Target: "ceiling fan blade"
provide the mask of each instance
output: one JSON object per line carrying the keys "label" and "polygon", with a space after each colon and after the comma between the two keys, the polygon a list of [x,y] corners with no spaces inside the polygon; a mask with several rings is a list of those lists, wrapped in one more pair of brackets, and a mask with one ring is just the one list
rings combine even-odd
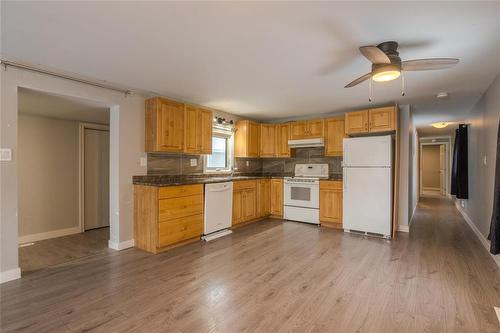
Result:
{"label": "ceiling fan blade", "polygon": [[435,70],[444,69],[452,67],[459,63],[459,59],[455,58],[430,58],[428,59],[419,59],[403,61],[402,64],[402,70],[407,71],[414,71]]}
{"label": "ceiling fan blade", "polygon": [[375,46],[363,46],[359,48],[360,52],[369,60],[373,63],[378,64],[390,64],[391,62],[389,58],[382,50]]}
{"label": "ceiling fan blade", "polygon": [[371,78],[372,74],[370,73],[368,73],[354,80],[345,86],[345,88],[349,88],[357,85]]}

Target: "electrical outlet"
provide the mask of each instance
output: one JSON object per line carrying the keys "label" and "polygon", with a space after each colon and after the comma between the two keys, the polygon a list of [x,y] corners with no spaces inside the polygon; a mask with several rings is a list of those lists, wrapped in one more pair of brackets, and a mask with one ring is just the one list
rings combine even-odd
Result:
{"label": "electrical outlet", "polygon": [[483,163],[486,167],[487,163],[487,158],[486,154],[483,158]]}
{"label": "electrical outlet", "polygon": [[247,160],[246,162],[246,166],[249,167],[250,162]]}
{"label": "electrical outlet", "polygon": [[11,161],[12,159],[12,149],[8,148],[1,148],[0,151],[0,161]]}
{"label": "electrical outlet", "polygon": [[193,167],[197,166],[197,159],[190,159],[190,166]]}
{"label": "electrical outlet", "polygon": [[145,157],[140,157],[140,158],[139,162],[141,167],[146,167],[147,165],[147,158]]}
{"label": "electrical outlet", "polygon": [[465,208],[465,200],[461,200],[461,207],[464,208]]}

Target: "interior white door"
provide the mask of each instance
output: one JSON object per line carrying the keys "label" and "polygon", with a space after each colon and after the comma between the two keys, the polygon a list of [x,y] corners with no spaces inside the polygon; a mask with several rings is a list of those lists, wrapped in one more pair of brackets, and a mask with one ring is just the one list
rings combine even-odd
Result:
{"label": "interior white door", "polygon": [[343,225],[344,229],[366,232],[375,233],[388,236],[391,234],[392,216],[392,175],[391,168],[344,168],[343,175]]}
{"label": "interior white door", "polygon": [[109,226],[109,131],[85,128],[84,133],[84,225],[84,230],[88,230],[102,227]]}
{"label": "interior white door", "polygon": [[392,162],[392,137],[388,135],[386,136],[352,138],[344,138],[343,142],[344,154],[344,159],[343,160],[344,166],[379,167],[390,167]]}

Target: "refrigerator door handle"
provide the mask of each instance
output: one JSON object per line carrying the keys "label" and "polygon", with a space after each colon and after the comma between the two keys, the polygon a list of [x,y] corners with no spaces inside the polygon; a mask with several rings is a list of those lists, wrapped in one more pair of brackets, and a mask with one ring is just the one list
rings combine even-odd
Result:
{"label": "refrigerator door handle", "polygon": [[343,192],[346,193],[347,191],[347,174],[345,171],[343,174]]}

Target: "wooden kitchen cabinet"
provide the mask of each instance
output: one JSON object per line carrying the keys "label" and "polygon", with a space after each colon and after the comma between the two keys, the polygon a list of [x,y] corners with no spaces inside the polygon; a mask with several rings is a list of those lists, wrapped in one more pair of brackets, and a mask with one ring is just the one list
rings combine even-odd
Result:
{"label": "wooden kitchen cabinet", "polygon": [[395,130],[395,107],[391,106],[392,107],[385,107],[374,109],[369,109],[369,124],[370,132],[384,132],[391,131]]}
{"label": "wooden kitchen cabinet", "polygon": [[260,124],[260,148],[259,157],[274,157],[277,155],[276,148],[276,130],[277,126],[273,124]]}
{"label": "wooden kitchen cabinet", "polygon": [[270,215],[271,211],[270,189],[271,183],[270,179],[259,179],[257,182],[257,217],[265,217]]}
{"label": "wooden kitchen cabinet", "polygon": [[185,104],[158,97],[146,100],[145,108],[145,150],[148,152],[183,152],[185,135],[184,131],[185,127],[185,116],[184,105]]}
{"label": "wooden kitchen cabinet", "polygon": [[134,187],[134,229],[135,247],[139,248],[148,252],[157,253],[174,246],[199,239],[203,232],[204,210],[204,193],[202,184],[190,185],[163,187],[136,185]]}
{"label": "wooden kitchen cabinet", "polygon": [[270,208],[271,212],[271,216],[281,218],[283,215],[283,179],[271,179],[270,184],[270,202],[271,206]]}
{"label": "wooden kitchen cabinet", "polygon": [[212,139],[213,117],[213,111],[192,105],[185,105],[185,147],[184,152],[194,154],[212,154]]}
{"label": "wooden kitchen cabinet", "polygon": [[235,181],[233,184],[233,207],[232,224],[235,225],[245,222],[253,220],[257,218],[257,180],[245,180],[243,181]]}
{"label": "wooden kitchen cabinet", "polygon": [[349,135],[354,134],[365,133],[369,133],[369,110],[361,110],[363,111],[349,112],[345,114],[345,133]]}
{"label": "wooden kitchen cabinet", "polygon": [[248,120],[237,121],[235,127],[235,141],[234,146],[235,157],[259,157],[260,145],[260,126],[258,123]]}
{"label": "wooden kitchen cabinet", "polygon": [[323,119],[319,119],[315,120],[308,120],[291,122],[291,139],[299,139],[318,138],[323,137],[323,128],[324,126]]}
{"label": "wooden kitchen cabinet", "polygon": [[290,149],[288,145],[288,141],[290,138],[290,124],[288,123],[284,123],[286,124],[282,124],[276,125],[276,156],[279,157],[289,157],[291,156]]}
{"label": "wooden kitchen cabinet", "polygon": [[339,117],[335,118],[325,119],[325,156],[343,156],[343,140],[345,136],[345,122],[344,117]]}
{"label": "wooden kitchen cabinet", "polygon": [[320,221],[323,226],[335,228],[342,228],[342,212],[343,200],[342,181],[326,181],[321,180],[320,183]]}

